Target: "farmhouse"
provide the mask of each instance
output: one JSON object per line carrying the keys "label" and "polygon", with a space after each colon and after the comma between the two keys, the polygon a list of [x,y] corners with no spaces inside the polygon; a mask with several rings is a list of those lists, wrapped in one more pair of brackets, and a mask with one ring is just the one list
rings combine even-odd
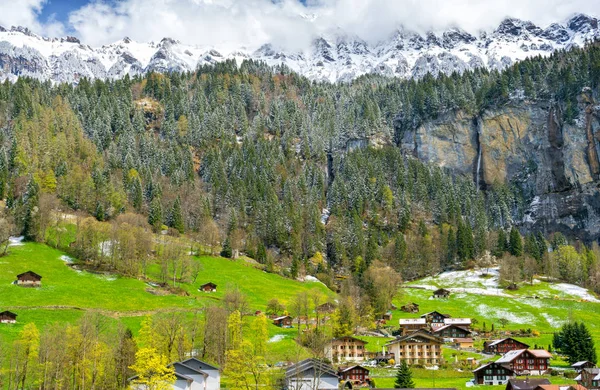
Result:
{"label": "farmhouse", "polygon": [[482,366],[473,371],[475,379],[475,384],[480,385],[503,385],[507,384],[508,380],[515,378],[515,372],[509,368],[503,366],[494,362]]}
{"label": "farmhouse", "polygon": [[449,297],[451,293],[450,291],[442,288],[439,289],[434,291],[432,296],[434,297],[432,298],[440,298],[445,299],[449,298]]}
{"label": "farmhouse", "polygon": [[343,367],[338,368],[338,375],[341,381],[349,381],[355,384],[361,384],[367,382],[369,379],[369,370],[359,365],[353,365],[355,366]]}
{"label": "farmhouse", "polygon": [[16,284],[21,286],[32,287],[37,287],[41,286],[41,282],[42,276],[41,276],[36,273],[32,271],[28,271],[21,274],[17,275],[17,279]]}
{"label": "farmhouse", "polygon": [[332,313],[334,312],[336,308],[334,304],[330,302],[327,302],[318,306],[317,305],[316,311],[319,313]]}
{"label": "farmhouse", "polygon": [[424,318],[419,318],[417,319],[400,319],[399,324],[403,335],[409,334],[415,331],[428,328],[428,324]]}
{"label": "farmhouse", "polygon": [[466,329],[470,329],[471,327],[471,319],[469,318],[445,318],[444,320],[444,324],[445,326],[452,325],[458,326]]}
{"label": "farmhouse", "polygon": [[474,348],[474,342],[472,338],[468,337],[469,338],[457,338],[453,339],[453,344],[455,348],[462,349],[470,349]]}
{"label": "farmhouse", "polygon": [[420,330],[407,335],[402,336],[387,343],[388,352],[394,353],[396,364],[404,360],[408,364],[419,364],[436,365],[440,363],[442,358],[441,347],[442,343],[442,339],[424,330]]}
{"label": "farmhouse", "polygon": [[484,352],[488,353],[499,354],[504,354],[510,351],[515,350],[528,349],[529,345],[526,344],[512,338],[504,338],[504,339],[488,341],[484,342]]}
{"label": "farmhouse", "polygon": [[4,312],[0,312],[0,323],[16,323],[16,320],[17,314],[13,313],[9,311],[2,311]]}
{"label": "farmhouse", "polygon": [[346,337],[334,338],[325,346],[325,357],[331,361],[335,362],[350,361],[362,361],[366,360],[365,346],[367,342],[347,335]]}
{"label": "farmhouse", "polygon": [[217,290],[217,285],[211,282],[209,282],[200,286],[199,291],[206,292],[216,292]]}
{"label": "farmhouse", "polygon": [[502,356],[496,363],[503,365],[511,369],[520,375],[527,372],[531,375],[543,375],[549,367],[549,361],[552,356],[550,353],[545,350],[535,350],[523,349],[521,350],[517,350],[511,351]]}
{"label": "farmhouse", "polygon": [[516,379],[509,379],[509,380],[506,386],[506,390],[534,390],[540,386],[547,385],[551,384],[548,379],[538,379],[528,378],[524,380]]}
{"label": "farmhouse", "polygon": [[600,389],[600,368],[584,368],[575,379],[579,385],[584,386],[589,389]]}
{"label": "farmhouse", "polygon": [[[169,366],[174,368],[175,374],[175,381],[169,388],[176,390],[220,390],[220,374],[218,368],[214,367],[195,358],[191,358],[180,362],[173,363]],[[139,385],[134,383],[130,388],[137,390],[146,390],[149,388],[145,385]],[[129,381],[134,381],[139,377],[136,376],[129,378]]]}
{"label": "farmhouse", "polygon": [[392,312],[390,311],[388,311],[382,315],[381,319],[385,321],[391,321],[392,319]]}
{"label": "farmhouse", "polygon": [[418,313],[419,311],[419,305],[415,303],[408,303],[408,304],[401,306],[401,310],[408,313]]}
{"label": "farmhouse", "polygon": [[291,328],[292,326],[292,317],[285,315],[287,316],[282,316],[274,318],[273,320],[273,324],[279,327],[286,328]]}
{"label": "farmhouse", "polygon": [[470,337],[471,331],[462,327],[455,325],[445,325],[441,327],[434,328],[433,333],[434,334],[439,337],[452,339],[459,338],[465,338]]}
{"label": "farmhouse", "polygon": [[316,359],[306,359],[289,367],[286,371],[285,377],[286,387],[289,390],[338,390],[339,377],[333,366]]}

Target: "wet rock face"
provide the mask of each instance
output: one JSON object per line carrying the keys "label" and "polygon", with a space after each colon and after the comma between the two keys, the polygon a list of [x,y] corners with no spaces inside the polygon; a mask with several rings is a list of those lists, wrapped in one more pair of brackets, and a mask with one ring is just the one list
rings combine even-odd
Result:
{"label": "wet rock face", "polygon": [[521,187],[531,204],[521,225],[525,230],[560,231],[587,241],[600,238],[600,162],[597,154],[600,149],[600,116],[597,112],[598,106],[592,101],[582,99],[580,103],[581,116],[572,124],[563,123],[561,108],[548,103],[522,103],[487,111],[476,118],[461,112],[444,114],[437,119],[409,129],[397,129],[396,142],[401,148],[422,160],[451,169],[460,174],[471,176],[481,189],[497,184],[515,183]]}

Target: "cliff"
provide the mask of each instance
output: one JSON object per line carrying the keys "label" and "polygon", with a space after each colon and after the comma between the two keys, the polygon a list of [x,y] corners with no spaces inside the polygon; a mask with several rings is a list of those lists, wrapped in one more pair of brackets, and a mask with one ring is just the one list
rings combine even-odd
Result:
{"label": "cliff", "polygon": [[564,123],[561,106],[548,102],[522,102],[511,104],[473,116],[460,111],[445,114],[435,119],[409,129],[396,128],[396,141],[403,150],[422,160],[447,168],[464,175],[471,175],[477,186],[483,190],[498,184],[515,184],[521,189],[526,202],[524,214],[514,221],[524,231],[562,232],[567,235],[589,242],[600,238],[600,105],[595,102],[590,91],[584,90],[578,100],[579,116],[571,123]]}

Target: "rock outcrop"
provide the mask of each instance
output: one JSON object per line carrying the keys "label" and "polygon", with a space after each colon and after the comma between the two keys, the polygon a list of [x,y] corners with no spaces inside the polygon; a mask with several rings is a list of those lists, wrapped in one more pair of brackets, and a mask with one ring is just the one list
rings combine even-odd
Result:
{"label": "rock outcrop", "polygon": [[410,129],[396,129],[396,141],[403,150],[424,161],[442,166],[464,175],[472,175],[474,182],[483,190],[497,184],[515,184],[520,187],[528,203],[522,220],[513,221],[525,231],[541,230],[547,233],[558,231],[587,242],[600,239],[600,106],[593,99],[589,91],[583,91],[579,99],[579,116],[572,124],[564,123],[560,105],[547,102],[520,102],[486,112],[474,117],[461,112],[447,113],[434,120],[421,124]]}

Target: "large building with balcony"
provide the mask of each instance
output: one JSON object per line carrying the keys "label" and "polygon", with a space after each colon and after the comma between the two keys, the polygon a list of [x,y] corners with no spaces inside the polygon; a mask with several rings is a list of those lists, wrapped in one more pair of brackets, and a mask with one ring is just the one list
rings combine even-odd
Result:
{"label": "large building with balcony", "polygon": [[343,337],[332,339],[325,347],[325,357],[331,361],[336,363],[348,361],[357,362],[363,361],[367,359],[365,346],[368,342],[349,336]]}
{"label": "large building with balcony", "polygon": [[442,360],[442,351],[441,347],[443,343],[442,338],[436,336],[424,330],[419,330],[410,334],[402,336],[387,343],[386,345],[388,352],[394,354],[394,358],[397,363],[404,361],[408,364],[421,364],[431,366],[441,364]]}

